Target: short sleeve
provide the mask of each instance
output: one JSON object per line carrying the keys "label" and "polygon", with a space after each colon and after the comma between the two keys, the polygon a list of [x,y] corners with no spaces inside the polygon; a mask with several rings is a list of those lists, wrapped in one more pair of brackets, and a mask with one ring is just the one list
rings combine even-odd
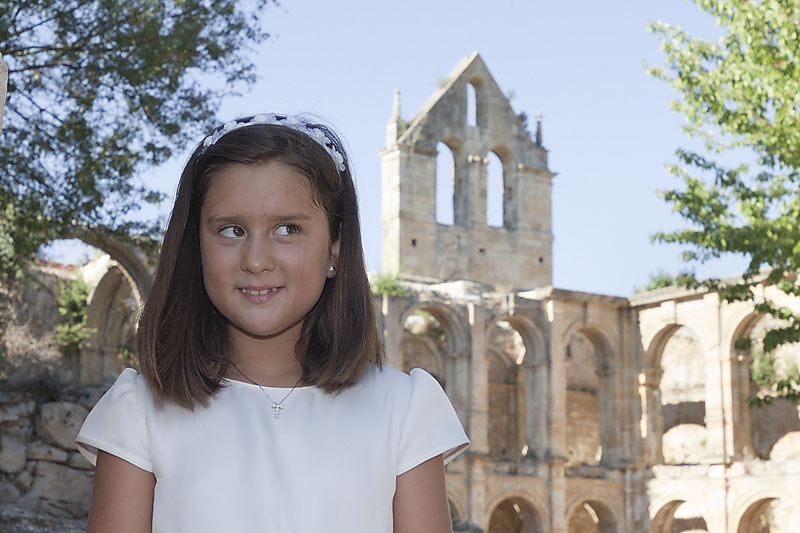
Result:
{"label": "short sleeve", "polygon": [[123,459],[140,468],[152,472],[148,441],[145,411],[141,396],[142,388],[146,386],[135,370],[129,368],[124,370],[113,385],[102,397],[88,415],[76,439],[78,449],[92,464],[96,464],[98,449]]}
{"label": "short sleeve", "polygon": [[401,433],[397,465],[397,476],[442,453],[445,463],[452,460],[467,448],[469,441],[450,401],[437,381],[426,371],[414,368],[411,372],[411,395],[408,409]]}

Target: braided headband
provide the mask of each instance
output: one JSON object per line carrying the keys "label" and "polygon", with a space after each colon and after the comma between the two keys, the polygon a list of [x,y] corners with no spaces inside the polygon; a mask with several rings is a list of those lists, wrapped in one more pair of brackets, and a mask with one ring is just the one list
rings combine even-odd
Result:
{"label": "braided headband", "polygon": [[274,125],[290,128],[306,135],[323,147],[333,160],[340,172],[345,170],[344,158],[331,139],[320,129],[311,126],[296,116],[283,116],[272,113],[258,114],[247,121],[229,121],[209,135],[203,140],[200,154],[204,152],[226,134],[234,130],[248,126],[261,124]]}

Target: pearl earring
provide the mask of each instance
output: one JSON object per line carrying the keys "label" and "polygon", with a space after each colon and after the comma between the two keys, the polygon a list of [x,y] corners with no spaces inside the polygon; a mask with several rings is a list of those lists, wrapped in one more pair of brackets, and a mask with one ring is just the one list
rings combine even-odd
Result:
{"label": "pearl earring", "polygon": [[328,269],[330,274],[334,274],[336,271],[336,266],[332,264],[331,264]]}

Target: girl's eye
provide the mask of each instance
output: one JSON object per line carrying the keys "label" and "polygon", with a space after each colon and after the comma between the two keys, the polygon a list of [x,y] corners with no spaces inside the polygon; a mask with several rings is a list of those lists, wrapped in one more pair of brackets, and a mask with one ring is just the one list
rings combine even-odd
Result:
{"label": "girl's eye", "polygon": [[223,228],[219,232],[223,237],[234,238],[238,238],[244,236],[244,231],[241,227],[237,226],[227,226]]}
{"label": "girl's eye", "polygon": [[278,226],[275,233],[279,236],[289,236],[298,233],[300,229],[297,225],[293,224],[284,224],[279,226]]}

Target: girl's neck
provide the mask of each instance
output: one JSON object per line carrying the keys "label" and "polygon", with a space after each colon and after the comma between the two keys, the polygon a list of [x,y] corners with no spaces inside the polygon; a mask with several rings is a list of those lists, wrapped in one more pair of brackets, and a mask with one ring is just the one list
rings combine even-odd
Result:
{"label": "girl's neck", "polygon": [[299,336],[299,328],[295,335],[288,331],[276,337],[264,338],[250,336],[237,329],[229,327],[229,337],[231,349],[231,357],[236,366],[231,365],[226,373],[227,378],[247,382],[251,380],[262,386],[283,387],[291,387],[297,384],[302,374],[302,369],[295,352],[296,343]]}

